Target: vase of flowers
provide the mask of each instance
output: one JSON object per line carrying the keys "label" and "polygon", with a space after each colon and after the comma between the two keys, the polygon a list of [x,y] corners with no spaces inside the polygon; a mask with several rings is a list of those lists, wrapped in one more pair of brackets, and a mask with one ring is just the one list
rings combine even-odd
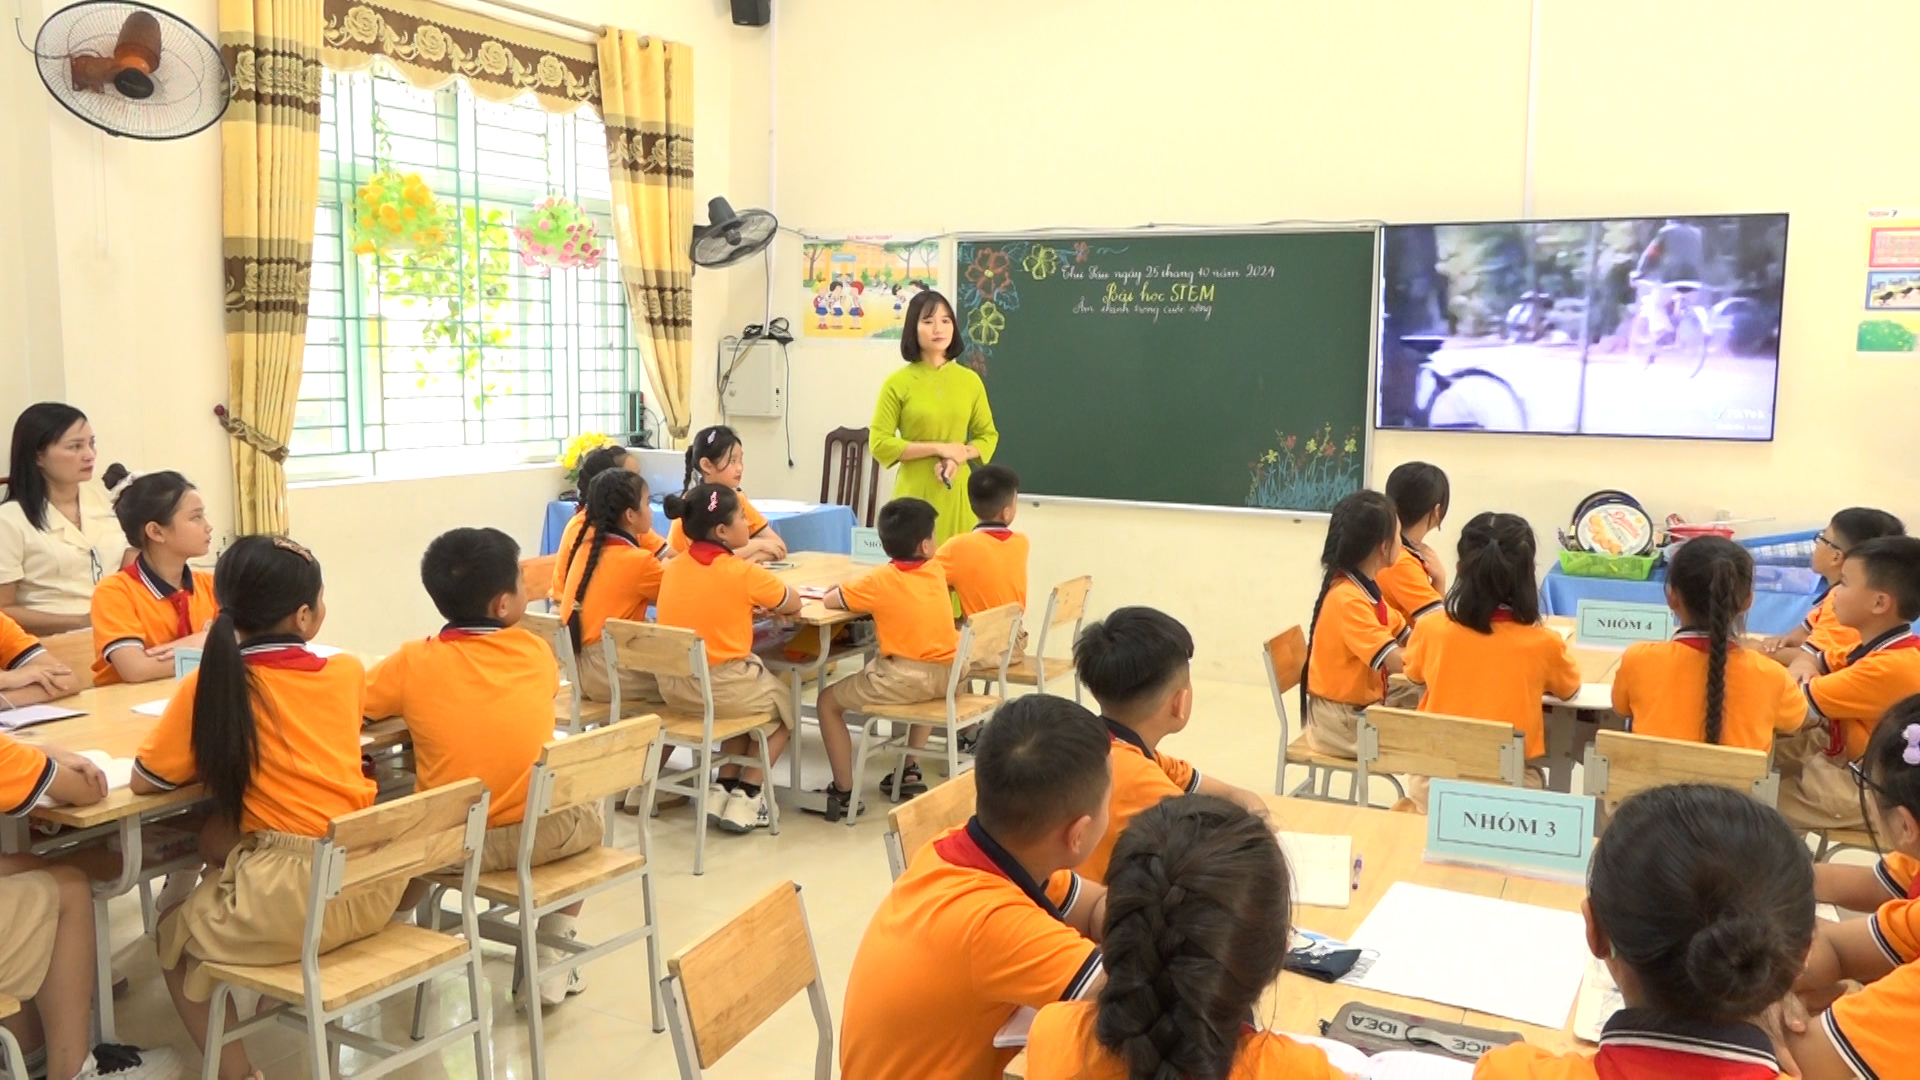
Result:
{"label": "vase of flowers", "polygon": [[416,173],[404,173],[388,168],[376,172],[357,192],[353,220],[354,252],[358,255],[432,254],[445,245],[452,235],[453,212]]}
{"label": "vase of flowers", "polygon": [[596,223],[572,200],[561,197],[548,197],[537,202],[531,211],[521,216],[513,231],[523,264],[529,269],[543,274],[552,269],[594,269],[600,264],[605,249],[598,236]]}
{"label": "vase of flowers", "polygon": [[557,459],[564,471],[566,483],[577,490],[581,460],[590,452],[604,446],[615,445],[616,440],[603,433],[588,431],[576,434],[566,441]]}

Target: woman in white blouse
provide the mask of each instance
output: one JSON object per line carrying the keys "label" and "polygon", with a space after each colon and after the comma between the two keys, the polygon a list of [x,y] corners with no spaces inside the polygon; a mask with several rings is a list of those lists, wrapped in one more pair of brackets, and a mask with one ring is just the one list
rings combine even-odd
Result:
{"label": "woman in white blouse", "polygon": [[53,634],[88,627],[92,589],[104,575],[121,570],[129,551],[104,486],[93,480],[96,460],[93,432],[85,414],[64,403],[42,402],[25,409],[14,426],[6,496],[0,503],[0,610],[33,634]]}

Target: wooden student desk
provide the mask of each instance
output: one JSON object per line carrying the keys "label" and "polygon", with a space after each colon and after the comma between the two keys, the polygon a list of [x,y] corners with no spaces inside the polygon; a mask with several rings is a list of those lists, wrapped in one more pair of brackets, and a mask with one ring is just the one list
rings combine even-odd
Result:
{"label": "wooden student desk", "polygon": [[[824,686],[827,669],[838,660],[864,654],[865,650],[844,648],[835,653],[831,641],[836,628],[867,617],[854,612],[827,609],[819,600],[805,600],[799,613],[792,617],[802,627],[813,627],[818,637],[815,657],[799,662],[772,660],[770,667],[786,677],[795,727],[802,718],[812,715],[817,721],[817,712],[804,706],[803,689],[809,681]],[[791,588],[827,589],[854,579],[874,567],[854,563],[850,556],[818,552],[791,552],[784,561],[793,565],[772,571]],[[797,742],[789,748],[788,783],[784,791],[783,803],[818,812],[824,808],[824,799],[802,790],[800,748]],[[767,789],[780,797],[778,784]]]}

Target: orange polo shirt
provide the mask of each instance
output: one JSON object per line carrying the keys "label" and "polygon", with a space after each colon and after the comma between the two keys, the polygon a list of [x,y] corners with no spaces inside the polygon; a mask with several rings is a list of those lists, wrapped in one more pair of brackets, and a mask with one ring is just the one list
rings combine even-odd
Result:
{"label": "orange polo shirt", "polygon": [[1894,899],[1920,900],[1920,861],[1899,853],[1895,852],[1886,854],[1875,867],[1876,876]]}
{"label": "orange polo shirt", "polygon": [[1336,575],[1321,604],[1319,617],[1314,627],[1308,667],[1308,690],[1312,695],[1332,701],[1364,707],[1383,701],[1386,683],[1379,669],[1390,652],[1406,642],[1405,619],[1386,603],[1376,583],[1356,574],[1343,573]]}
{"label": "orange polo shirt", "polygon": [[1085,879],[1104,883],[1115,844],[1133,818],[1167,798],[1193,793],[1198,788],[1203,776],[1188,763],[1162,751],[1148,749],[1137,733],[1123,724],[1103,717],[1111,739],[1110,763],[1112,780],[1109,827],[1097,846],[1077,871]]}
{"label": "orange polo shirt", "polygon": [[58,765],[39,749],[0,732],[0,816],[23,817],[47,791],[58,772]]}
{"label": "orange polo shirt", "polygon": [[841,596],[849,611],[873,615],[881,655],[931,663],[951,663],[955,657],[959,635],[953,619],[947,581],[937,560],[895,560],[839,587]]}
{"label": "orange polo shirt", "polygon": [[15,670],[33,661],[45,653],[45,649],[34,635],[27,632],[12,618],[0,611],[0,669]]}
{"label": "orange polo shirt", "polygon": [[1421,620],[1415,625],[1405,657],[1407,678],[1426,687],[1419,708],[1425,712],[1510,723],[1525,736],[1527,757],[1536,758],[1546,755],[1543,715],[1543,695],[1549,693],[1561,699],[1572,698],[1581,688],[1581,676],[1563,636],[1543,625],[1517,623],[1504,611],[1497,612],[1486,635],[1460,624],[1442,611],[1435,617]]}
{"label": "orange polo shirt", "polygon": [[[581,604],[581,642],[583,646],[599,641],[605,621],[610,618],[644,622],[648,607],[656,601],[661,587],[663,568],[659,560],[633,537],[613,531],[608,537]],[[570,618],[574,609],[574,598],[591,557],[592,532],[588,533],[588,543],[581,546],[567,574],[562,596],[555,612],[563,622]]]}
{"label": "orange polo shirt", "polygon": [[[749,526],[749,537],[756,536],[769,527],[768,519],[756,509],[742,492],[736,492],[742,514]],[[681,522],[676,520],[671,527],[667,542],[675,550],[684,554],[690,547]]]}
{"label": "orange polo shirt", "polygon": [[368,718],[402,717],[414,741],[418,790],[428,790],[471,778],[480,779],[491,794],[488,827],[511,825],[523,820],[531,769],[555,733],[554,699],[560,684],[557,661],[548,643],[526,629],[485,624],[450,624],[433,637],[407,642],[369,671],[364,709]]}
{"label": "orange polo shirt", "polygon": [[[1129,1071],[1125,1062],[1097,1041],[1098,1003],[1093,1001],[1059,1002],[1041,1009],[1029,1029],[1025,1080],[1128,1080]],[[1322,1050],[1295,1041],[1281,1034],[1256,1030],[1249,1025],[1243,1032],[1228,1080],[1347,1080],[1347,1075],[1333,1066]]]}
{"label": "orange polo shirt", "polygon": [[1894,971],[1855,994],[1837,999],[1821,1020],[1831,1042],[1859,1076],[1884,1080],[1917,1076],[1915,1032],[1920,1031],[1920,904],[1907,899],[1888,902],[1870,920],[1875,941],[1897,966]]}
{"label": "orange polo shirt", "polygon": [[705,643],[709,666],[746,657],[752,653],[754,608],[774,609],[787,601],[788,587],[767,568],[737,557],[724,546],[703,541],[692,544],[685,555],[668,563],[664,569],[655,618],[660,625],[694,630]]}
{"label": "orange polo shirt", "polygon": [[[273,831],[318,838],[326,833],[332,819],[373,805],[377,785],[362,774],[360,741],[366,673],[360,661],[347,654],[318,658],[296,637],[269,635],[247,641],[240,650],[254,680],[258,757],[243,804],[241,832]],[[198,774],[192,743],[194,701],[200,672],[196,670],[184,678],[133,762],[135,772],[165,791],[196,781]]]}
{"label": "orange polo shirt", "polygon": [[141,556],[118,573],[107,576],[96,586],[91,603],[91,621],[95,656],[92,667],[94,685],[114,685],[122,681],[107,656],[119,648],[153,648],[199,633],[220,612],[210,572],[189,568],[181,586],[172,586],[154,574]]}
{"label": "orange polo shirt", "polygon": [[[548,596],[549,601],[558,601],[566,584],[568,568],[565,561],[576,537],[585,526],[585,511],[577,511],[565,525],[558,544]],[[658,557],[670,547],[665,538],[656,532],[650,530],[636,539],[638,546]]]}
{"label": "orange polo shirt", "polygon": [[1425,615],[1445,609],[1444,597],[1434,586],[1424,563],[1415,549],[1402,538],[1395,561],[1382,571],[1377,578],[1378,587],[1389,607],[1398,612],[1409,626]]}
{"label": "orange polo shirt", "polygon": [[[1709,640],[1706,632],[1682,628],[1670,642],[1640,642],[1625,649],[1612,684],[1613,709],[1630,719],[1629,730],[1635,734],[1700,743],[1706,741],[1705,722]],[[1796,732],[1807,722],[1807,701],[1791,673],[1770,658],[1736,643],[1731,643],[1727,655],[1720,745],[1762,751],[1771,750],[1775,735]]]}
{"label": "orange polo shirt", "polygon": [[1597,1054],[1557,1054],[1520,1042],[1491,1050],[1479,1060],[1472,1075],[1477,1080],[1755,1080],[1775,1080],[1781,1075],[1771,1039],[1760,1027],[1745,1023],[1720,1024],[1661,1019],[1644,1010],[1626,1009],[1618,1012],[1604,1025]]}
{"label": "orange polo shirt", "polygon": [[936,556],[951,589],[959,598],[962,616],[967,616],[1009,604],[1017,604],[1024,609],[1027,599],[1029,538],[997,524],[981,523],[971,531],[954,536],[941,545]]}
{"label": "orange polo shirt", "polygon": [[1829,721],[1834,737],[1827,750],[1830,756],[1858,760],[1864,751],[1881,716],[1894,704],[1920,691],[1920,638],[1915,637],[1909,625],[1903,623],[1844,655],[1832,652],[1822,658],[1822,673],[1804,685],[1805,695],[1815,713]]}
{"label": "orange polo shirt", "polygon": [[975,820],[925,843],[875,911],[852,963],[842,1014],[841,1069],[842,1080],[997,1080],[1017,1051],[993,1047],[994,1034],[1020,1006],[1035,1008],[1080,997],[1101,971],[1099,948],[1063,920],[1079,897],[1079,878],[1069,871],[1058,872],[1044,890]]}
{"label": "orange polo shirt", "polygon": [[1833,651],[1848,652],[1862,644],[1858,631],[1839,622],[1834,614],[1832,587],[1829,583],[1823,591],[1821,599],[1804,620],[1802,626],[1808,635],[1801,647],[1817,657]]}

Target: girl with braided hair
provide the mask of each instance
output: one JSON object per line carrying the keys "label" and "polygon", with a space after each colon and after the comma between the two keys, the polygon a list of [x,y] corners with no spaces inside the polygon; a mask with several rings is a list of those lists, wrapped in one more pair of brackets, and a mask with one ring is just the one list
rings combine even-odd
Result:
{"label": "girl with braided hair", "polygon": [[1307,741],[1315,751],[1350,758],[1355,757],[1358,720],[1366,707],[1380,703],[1409,707],[1418,700],[1418,689],[1398,692],[1388,701],[1387,680],[1404,669],[1402,650],[1409,636],[1406,621],[1386,600],[1376,578],[1399,556],[1400,536],[1396,511],[1385,495],[1363,490],[1340,500],[1331,512],[1321,560],[1325,574],[1308,628],[1308,664],[1299,688]]}
{"label": "girl with braided hair", "polygon": [[[585,507],[585,525],[563,556],[565,575],[556,613],[567,624],[575,652],[581,692],[590,701],[611,702],[611,677],[600,640],[607,619],[642,621],[660,593],[663,569],[659,560],[638,539],[650,531],[651,513],[646,482],[640,475],[615,468],[601,473],[589,485]],[[622,701],[662,702],[655,677],[641,672],[623,671],[619,673]]]}
{"label": "girl with braided hair", "polygon": [[1232,802],[1210,796],[1190,795],[1166,800],[1136,817],[1116,845],[1110,869],[1103,945],[1106,982],[1094,1001],[1060,1002],[1042,1009],[1031,1026],[1027,1048],[1029,1080],[1251,1080],[1258,1077],[1285,1077],[1289,1080],[1342,1080],[1321,1050],[1253,1026],[1254,1006],[1281,971],[1290,935],[1290,873],[1270,826]]}

